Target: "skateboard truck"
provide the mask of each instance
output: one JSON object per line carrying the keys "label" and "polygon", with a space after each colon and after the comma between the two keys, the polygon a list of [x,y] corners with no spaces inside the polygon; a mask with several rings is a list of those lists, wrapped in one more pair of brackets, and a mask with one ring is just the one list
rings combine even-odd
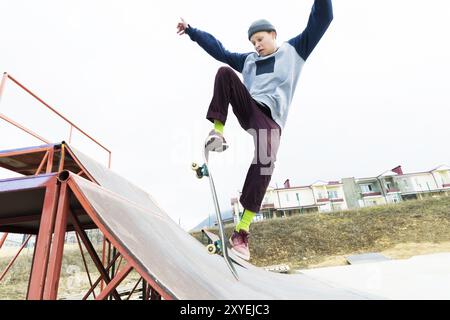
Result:
{"label": "skateboard truck", "polygon": [[201,166],[200,166],[196,163],[192,163],[191,168],[191,169],[195,171],[196,173],[197,178],[201,179],[202,178],[206,176],[207,178],[209,175],[208,169],[206,163]]}
{"label": "skateboard truck", "polygon": [[218,240],[211,243],[206,247],[209,254],[222,254],[222,247],[221,242],[222,241]]}

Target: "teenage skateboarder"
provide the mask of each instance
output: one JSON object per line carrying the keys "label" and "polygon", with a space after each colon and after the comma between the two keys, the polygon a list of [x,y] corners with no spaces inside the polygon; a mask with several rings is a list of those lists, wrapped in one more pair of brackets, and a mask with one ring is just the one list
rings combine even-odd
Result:
{"label": "teenage skateboarder", "polygon": [[[254,158],[247,174],[240,199],[244,212],[230,239],[233,253],[249,261],[250,256],[248,239],[250,223],[259,210],[274,169],[281,133],[285,125],[293,96],[303,65],[327,29],[333,18],[332,5],[331,0],[315,0],[306,28],[300,34],[277,47],[276,41],[277,35],[276,28],[268,21],[263,19],[253,22],[248,29],[248,38],[256,52],[246,53],[234,53],[226,50],[221,43],[211,34],[192,27],[183,19],[177,24],[178,34],[186,34],[214,58],[230,66],[220,68],[215,76],[214,93],[205,118],[214,123],[214,128],[208,135],[206,146],[209,150],[220,152],[227,150],[228,145],[223,135],[224,127],[227,117],[229,103],[243,129],[250,133],[253,137],[255,148]],[[242,73],[243,81],[242,83],[235,71]]]}

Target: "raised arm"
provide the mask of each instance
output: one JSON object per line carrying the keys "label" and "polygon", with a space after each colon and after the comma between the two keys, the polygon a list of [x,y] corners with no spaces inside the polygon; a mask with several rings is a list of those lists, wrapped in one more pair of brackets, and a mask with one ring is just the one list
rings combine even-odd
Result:
{"label": "raised arm", "polygon": [[302,33],[288,41],[296,50],[301,57],[306,61],[307,59],[322,37],[333,19],[332,0],[315,0],[309,18],[308,23],[305,29]]}
{"label": "raised arm", "polygon": [[182,34],[186,33],[192,40],[196,42],[210,55],[217,60],[227,64],[238,72],[242,72],[246,58],[250,53],[233,53],[226,50],[220,41],[215,38],[215,37],[208,33],[192,27],[188,24],[183,20],[178,25],[178,34],[182,35]]}

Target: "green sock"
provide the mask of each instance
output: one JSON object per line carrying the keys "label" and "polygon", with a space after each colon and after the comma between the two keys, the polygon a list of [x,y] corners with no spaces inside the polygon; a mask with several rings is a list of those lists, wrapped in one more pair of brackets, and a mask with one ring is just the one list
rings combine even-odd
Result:
{"label": "green sock", "polygon": [[214,129],[217,133],[218,132],[223,135],[224,128],[224,124],[219,120],[214,120]]}
{"label": "green sock", "polygon": [[249,232],[249,228],[252,221],[256,214],[256,213],[246,209],[245,208],[244,213],[240,221],[236,226],[235,230],[238,232],[241,230],[246,230],[244,231]]}

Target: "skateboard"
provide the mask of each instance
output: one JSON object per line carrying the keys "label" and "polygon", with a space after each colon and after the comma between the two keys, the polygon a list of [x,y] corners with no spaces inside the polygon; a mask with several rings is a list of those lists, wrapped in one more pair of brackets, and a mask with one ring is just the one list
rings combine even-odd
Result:
{"label": "skateboard", "polygon": [[[222,255],[228,267],[235,278],[239,280],[238,275],[228,254],[228,250],[225,237],[223,222],[219,205],[216,191],[213,178],[211,174],[211,170],[208,165],[209,151],[204,147],[204,164],[200,166],[196,163],[192,163],[191,169],[195,171],[198,178],[208,177],[209,182],[216,213],[217,221],[219,229],[220,238],[213,242],[207,249],[210,254],[218,253]],[[206,140],[205,145],[206,147]]]}

